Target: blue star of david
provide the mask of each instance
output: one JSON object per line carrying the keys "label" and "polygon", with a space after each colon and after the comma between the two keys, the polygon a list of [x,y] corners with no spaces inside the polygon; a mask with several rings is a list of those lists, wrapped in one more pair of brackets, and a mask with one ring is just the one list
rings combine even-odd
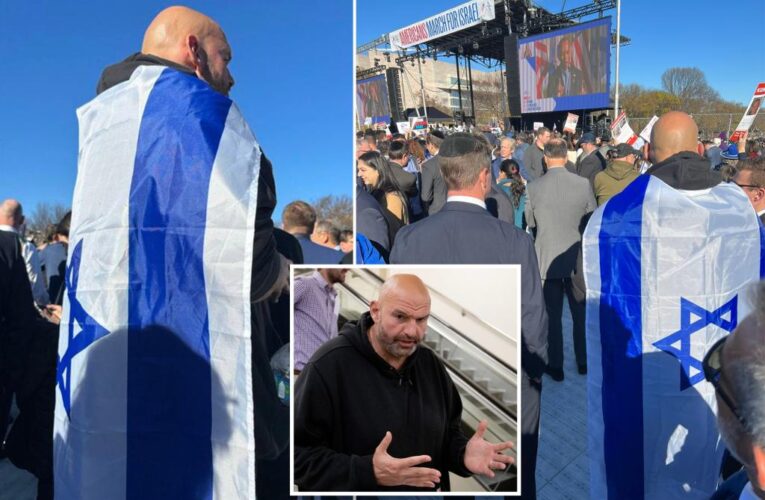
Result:
{"label": "blue star of david", "polygon": [[[681,365],[681,391],[693,386],[704,379],[702,361],[693,357],[691,353],[691,334],[703,329],[708,325],[713,324],[730,333],[737,326],[737,294],[728,302],[716,310],[711,312],[681,297],[681,329],[652,344],[657,348],[677,358]],[[722,316],[729,312],[731,319],[725,320]],[[692,314],[698,316],[697,320],[691,321]],[[678,341],[681,343],[679,348],[674,346]],[[695,373],[691,374],[691,369],[695,369]]]}
{"label": "blue star of david", "polygon": [[[56,376],[57,382],[67,416],[71,417],[71,367],[73,358],[99,339],[110,333],[90,316],[77,298],[77,292],[82,251],[82,240],[80,240],[74,249],[65,274],[65,283],[69,302],[68,341],[67,348],[63,356],[59,356]],[[75,324],[80,328],[80,332],[75,336]]]}

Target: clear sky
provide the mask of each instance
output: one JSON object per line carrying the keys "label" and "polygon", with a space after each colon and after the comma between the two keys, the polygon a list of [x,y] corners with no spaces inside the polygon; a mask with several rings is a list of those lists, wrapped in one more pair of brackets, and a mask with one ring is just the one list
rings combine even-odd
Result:
{"label": "clear sky", "polygon": [[[620,83],[635,83],[658,90],[661,86],[661,74],[670,67],[698,67],[705,73],[708,83],[727,100],[748,103],[757,83],[765,80],[765,16],[763,12],[763,0],[739,0],[728,5],[715,0],[677,1],[667,0],[622,0],[621,25],[622,34],[631,38],[633,43],[621,49]],[[463,3],[468,0],[439,0],[414,2],[410,0],[357,0],[357,44],[369,42],[383,34],[411,24]],[[564,5],[566,10],[591,3],[587,0],[536,0],[535,4],[555,13],[560,12]],[[612,30],[616,31],[616,9],[604,13],[613,17]],[[612,85],[615,55],[612,49]]]}
{"label": "clear sky", "polygon": [[[264,0],[238,1],[190,1],[183,3],[212,17],[223,27],[234,53],[230,68],[236,82],[231,94],[274,166],[279,204],[273,218],[279,222],[282,206],[296,199],[312,201],[326,194],[353,194],[353,64],[352,0],[271,2]],[[82,1],[0,0],[0,42],[4,56],[0,81],[0,179],[0,198],[17,197],[29,215],[39,201],[70,204],[76,176],[78,130],[75,109],[94,97],[96,84],[103,68],[139,51],[143,34],[151,19],[162,9],[174,3],[148,0]]]}

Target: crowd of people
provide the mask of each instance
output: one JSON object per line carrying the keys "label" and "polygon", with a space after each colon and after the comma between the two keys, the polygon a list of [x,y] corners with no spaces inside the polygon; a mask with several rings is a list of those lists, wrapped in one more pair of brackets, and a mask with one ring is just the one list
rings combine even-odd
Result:
{"label": "crowd of people", "polygon": [[[539,406],[543,373],[554,381],[563,381],[566,375],[563,370],[562,308],[566,297],[573,321],[574,352],[580,377],[588,374],[586,301],[588,290],[584,274],[595,272],[583,263],[582,240],[592,213],[627,189],[632,193],[648,179],[659,179],[674,192],[700,192],[728,183],[737,184],[760,220],[765,221],[765,141],[761,138],[748,138],[745,132],[735,144],[719,136],[703,138],[691,117],[681,112],[669,112],[654,125],[651,140],[638,149],[588,132],[563,135],[542,127],[531,133],[509,133],[501,137],[482,131],[444,133],[443,129],[431,129],[421,136],[392,135],[370,130],[357,132],[357,238],[368,238],[374,250],[357,256],[358,262],[383,260],[395,264],[522,264],[522,368],[523,498],[534,498]],[[623,268],[616,281],[630,279]],[[711,283],[704,292],[719,293]],[[657,203],[650,210],[667,210]],[[424,149],[422,157],[413,152]]]}

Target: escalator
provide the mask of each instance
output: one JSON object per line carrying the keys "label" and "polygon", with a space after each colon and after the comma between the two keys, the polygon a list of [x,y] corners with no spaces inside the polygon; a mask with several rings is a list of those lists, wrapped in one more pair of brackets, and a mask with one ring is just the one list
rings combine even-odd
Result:
{"label": "escalator", "polygon": [[[463,407],[463,431],[468,436],[472,435],[482,419],[490,423],[484,438],[491,442],[511,441],[518,444],[518,400],[519,396],[517,367],[512,366],[500,357],[472,340],[469,335],[454,328],[438,317],[438,311],[431,310],[424,345],[434,351],[443,362],[461,395]],[[336,286],[341,304],[340,315],[342,321],[356,321],[365,312],[369,311],[369,302],[377,298],[379,288],[384,280],[370,270],[355,269],[348,273],[344,284]],[[505,471],[498,471],[493,479],[476,475],[471,479],[479,483],[482,488],[488,491],[516,491],[517,476],[515,466]],[[516,449],[505,452],[517,460]],[[467,485],[476,492],[480,487]],[[439,292],[431,290],[431,296]]]}

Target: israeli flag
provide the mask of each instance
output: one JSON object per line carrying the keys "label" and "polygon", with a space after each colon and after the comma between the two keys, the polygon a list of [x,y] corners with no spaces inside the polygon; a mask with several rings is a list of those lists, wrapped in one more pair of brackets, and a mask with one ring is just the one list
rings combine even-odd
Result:
{"label": "israeli flag", "polygon": [[70,253],[65,277],[67,288],[60,334],[54,437],[54,470],[56,498],[65,499],[255,498],[255,465],[251,376],[249,296],[260,149],[237,107],[198,78],[163,66],[142,66],[127,81],[112,88],[77,110],[80,125],[78,173],[74,196]]}
{"label": "israeli flag", "polygon": [[588,420],[591,491],[592,499],[706,499],[714,492],[724,446],[719,437],[715,418],[716,404],[713,386],[704,380],[701,362],[706,352],[721,336],[728,335],[750,311],[747,299],[748,286],[765,274],[765,235],[747,197],[736,184],[723,184],[701,191],[675,190],[656,177],[643,174],[594,213],[584,234],[584,260],[587,294]]}

